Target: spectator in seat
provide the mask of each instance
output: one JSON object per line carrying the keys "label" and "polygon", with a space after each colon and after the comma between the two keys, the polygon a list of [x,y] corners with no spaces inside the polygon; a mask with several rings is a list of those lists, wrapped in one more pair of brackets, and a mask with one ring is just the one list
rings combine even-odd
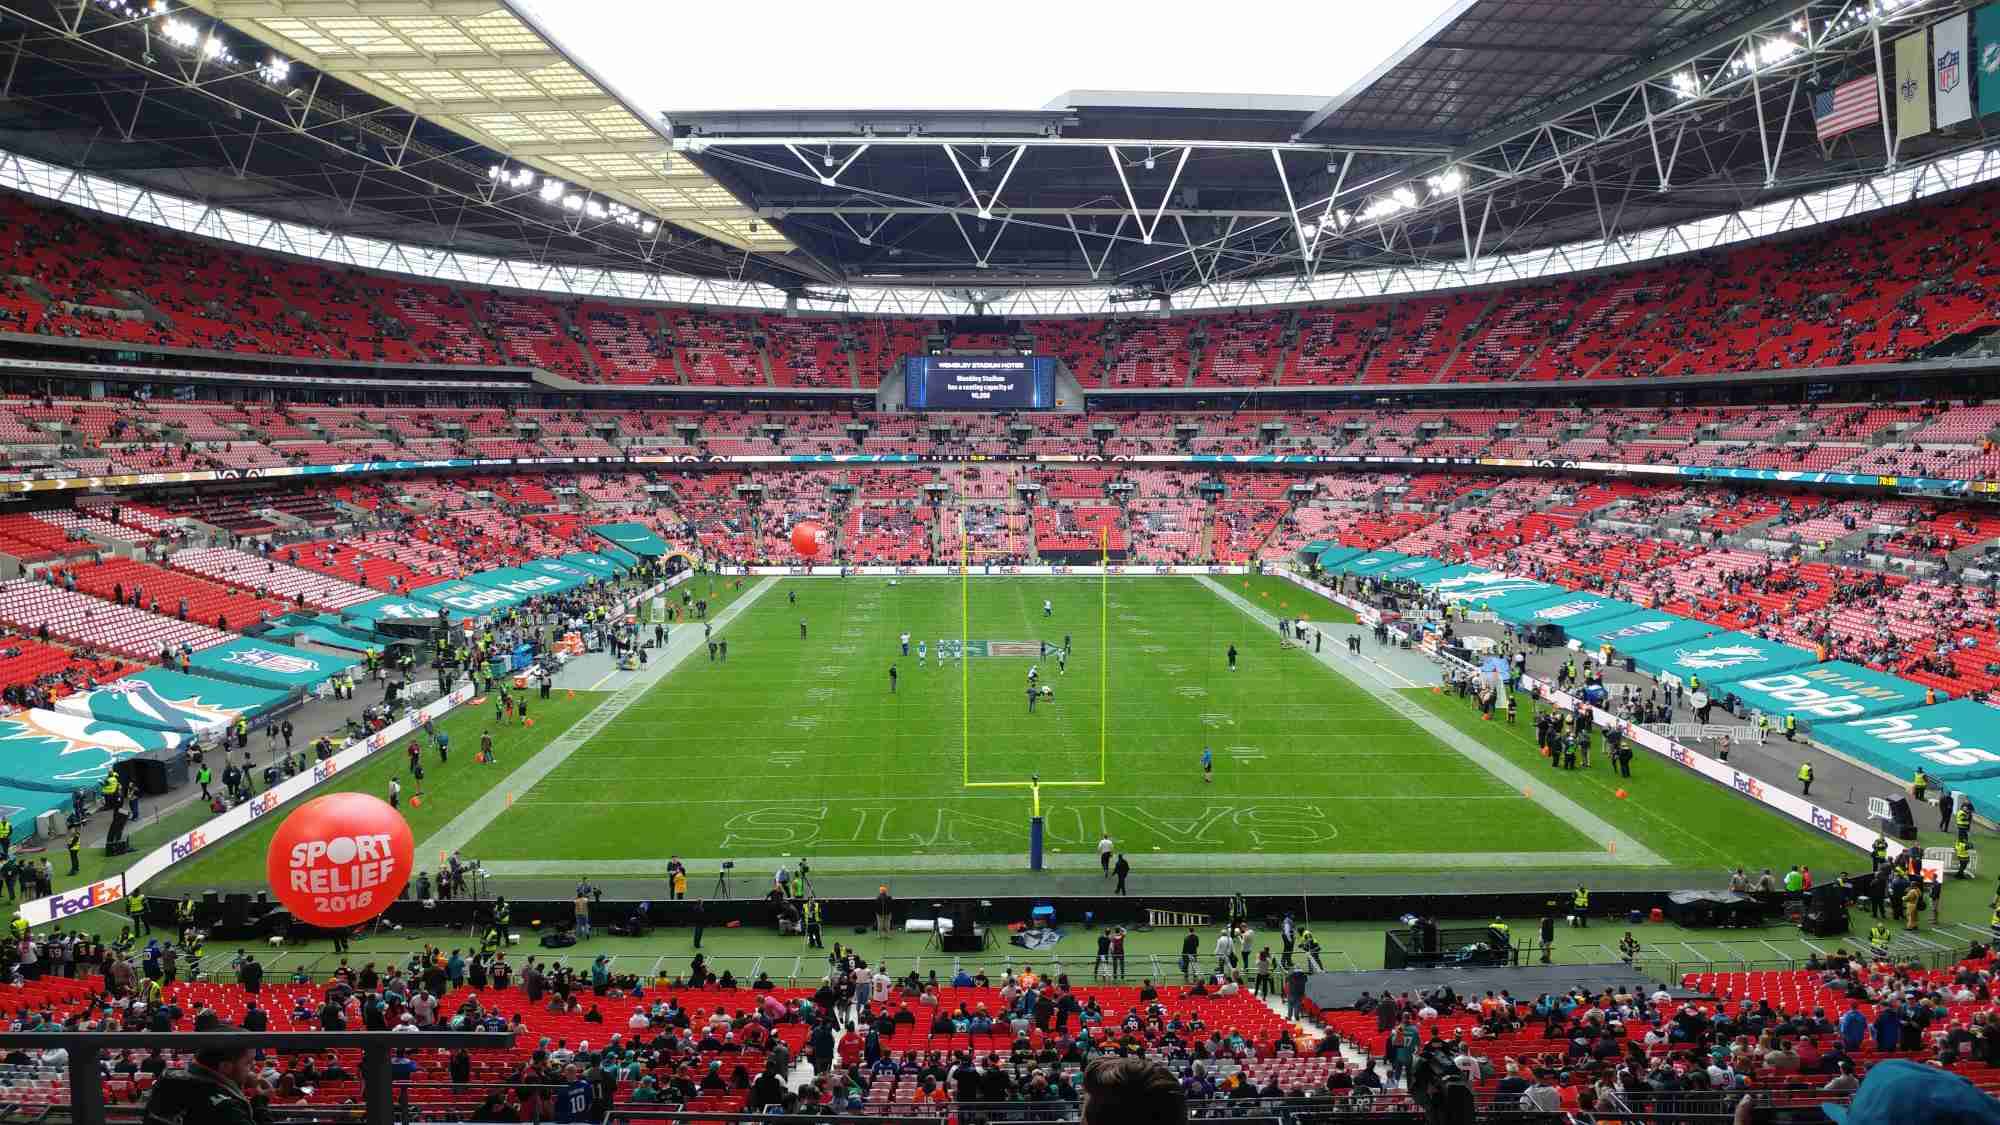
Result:
{"label": "spectator in seat", "polygon": [[1081,1118],[1083,1125],[1121,1125],[1144,1122],[1148,1125],[1174,1125],[1188,1121],[1186,1097],[1181,1085],[1168,1070],[1145,1059],[1129,1057],[1104,1057],[1093,1061],[1083,1072]]}
{"label": "spectator in seat", "polygon": [[[186,1070],[167,1070],[154,1085],[148,1097],[145,1116],[148,1122],[198,1122],[202,1125],[269,1125],[272,1119],[265,1099],[260,1095],[254,1099],[243,1090],[254,1079],[254,1051],[248,1046],[239,1048],[209,1048],[196,1052]],[[233,1031],[238,1029],[221,1023],[213,1031]]]}

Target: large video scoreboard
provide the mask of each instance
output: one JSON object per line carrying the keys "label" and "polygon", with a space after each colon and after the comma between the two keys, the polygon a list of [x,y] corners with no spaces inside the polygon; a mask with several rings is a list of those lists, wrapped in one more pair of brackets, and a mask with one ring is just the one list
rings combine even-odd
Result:
{"label": "large video scoreboard", "polygon": [[1045,356],[961,356],[911,356],[905,359],[905,408],[912,410],[1034,410],[1054,408],[1056,359]]}

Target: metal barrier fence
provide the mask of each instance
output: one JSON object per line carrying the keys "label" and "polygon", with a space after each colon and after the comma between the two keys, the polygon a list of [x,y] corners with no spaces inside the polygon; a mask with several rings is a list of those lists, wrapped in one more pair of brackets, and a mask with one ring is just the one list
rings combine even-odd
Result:
{"label": "metal barrier fence", "polygon": [[187,1052],[218,1048],[312,1051],[359,1047],[362,1051],[361,1077],[364,1095],[359,1120],[369,1125],[394,1125],[395,1109],[391,1053],[396,1048],[501,1048],[513,1045],[514,1034],[498,1032],[228,1032],[0,1032],[0,1048],[18,1047],[38,1051],[59,1048],[67,1052],[70,1095],[69,1119],[77,1125],[105,1125],[108,1119],[103,1094],[100,1061],[104,1051],[158,1048]]}

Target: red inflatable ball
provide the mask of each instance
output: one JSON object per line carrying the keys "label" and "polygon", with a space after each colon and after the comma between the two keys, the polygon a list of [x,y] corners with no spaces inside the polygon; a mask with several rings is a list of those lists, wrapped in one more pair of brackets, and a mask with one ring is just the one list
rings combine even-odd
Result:
{"label": "red inflatable ball", "polygon": [[800,556],[810,558],[818,556],[824,550],[828,538],[826,529],[816,522],[806,521],[794,525],[791,529],[791,543],[793,548]]}
{"label": "red inflatable ball", "polygon": [[293,811],[279,827],[267,851],[267,878],[274,894],[301,921],[324,928],[352,927],[376,917],[395,901],[413,872],[414,841],[411,829],[400,813],[383,800],[362,793],[344,792],[314,798]]}

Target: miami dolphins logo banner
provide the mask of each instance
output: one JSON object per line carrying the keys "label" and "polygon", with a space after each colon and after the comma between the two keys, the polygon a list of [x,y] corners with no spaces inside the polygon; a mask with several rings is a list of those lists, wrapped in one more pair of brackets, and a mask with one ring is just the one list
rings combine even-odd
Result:
{"label": "miami dolphins logo banner", "polygon": [[74,694],[56,702],[54,710],[123,726],[198,735],[225,728],[239,716],[252,717],[279,706],[287,697],[286,692],[180,673],[164,669],[149,669],[87,692]]}
{"label": "miami dolphins logo banner", "polygon": [[157,751],[177,749],[193,740],[189,734],[126,726],[89,717],[42,709],[33,709],[0,719],[0,784],[30,789],[65,791],[103,777],[118,760]]}

